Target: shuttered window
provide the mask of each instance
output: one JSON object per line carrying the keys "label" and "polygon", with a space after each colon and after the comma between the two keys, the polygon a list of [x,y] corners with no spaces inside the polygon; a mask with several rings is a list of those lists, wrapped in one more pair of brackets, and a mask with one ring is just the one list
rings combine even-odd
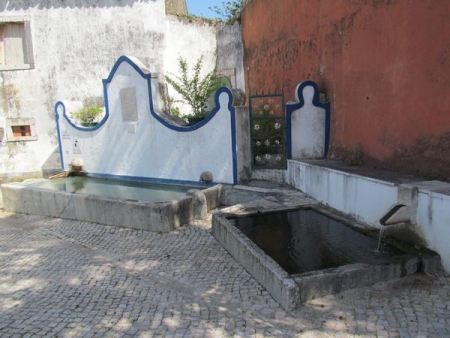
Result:
{"label": "shuttered window", "polygon": [[33,62],[32,63],[33,57],[31,45],[31,36],[29,28],[29,22],[0,22],[0,70],[28,69],[34,67]]}

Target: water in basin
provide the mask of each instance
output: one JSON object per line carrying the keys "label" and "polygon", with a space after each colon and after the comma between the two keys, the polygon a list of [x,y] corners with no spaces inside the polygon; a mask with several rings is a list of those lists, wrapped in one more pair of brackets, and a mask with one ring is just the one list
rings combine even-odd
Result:
{"label": "water in basin", "polygon": [[233,224],[285,270],[290,274],[300,273],[319,270],[341,266],[353,263],[381,264],[389,262],[392,257],[404,253],[383,243],[378,247],[378,240],[363,234],[342,223],[311,209],[303,209],[295,211],[259,214],[244,217],[230,218],[229,221]]}
{"label": "water in basin", "polygon": [[152,202],[161,202],[175,200],[182,198],[191,187],[170,185],[143,183],[145,182],[126,181],[88,177],[74,176],[76,177],[70,177],[51,180],[44,180],[26,184],[34,187],[59,191],[63,191],[73,193],[90,194],[125,199]]}

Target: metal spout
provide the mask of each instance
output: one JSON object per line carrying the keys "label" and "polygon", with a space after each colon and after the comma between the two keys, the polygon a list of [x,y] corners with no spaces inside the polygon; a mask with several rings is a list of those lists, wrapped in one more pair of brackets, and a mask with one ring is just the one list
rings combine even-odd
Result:
{"label": "metal spout", "polygon": [[386,226],[393,225],[401,223],[411,223],[411,219],[410,215],[411,215],[410,207],[403,204],[393,204],[379,221],[381,225]]}

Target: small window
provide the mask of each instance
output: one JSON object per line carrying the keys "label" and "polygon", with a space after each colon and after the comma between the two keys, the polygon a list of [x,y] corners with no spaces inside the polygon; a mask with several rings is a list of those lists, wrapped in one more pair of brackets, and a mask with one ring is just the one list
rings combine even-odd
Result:
{"label": "small window", "polygon": [[22,17],[18,18],[4,17],[0,19],[0,70],[14,70],[34,68],[33,61],[33,57],[31,43],[31,34],[29,21],[25,21]]}
{"label": "small window", "polygon": [[6,118],[7,129],[7,138],[8,142],[27,141],[33,141],[37,140],[37,137],[35,129],[35,122],[34,118]]}
{"label": "small window", "polygon": [[21,125],[19,126],[12,126],[12,130],[13,134],[14,137],[18,137],[31,136],[31,126],[29,125]]}

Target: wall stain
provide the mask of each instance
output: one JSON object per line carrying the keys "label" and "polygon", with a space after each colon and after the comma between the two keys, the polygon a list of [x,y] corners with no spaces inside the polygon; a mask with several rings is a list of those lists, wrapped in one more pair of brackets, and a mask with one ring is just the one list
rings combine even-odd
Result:
{"label": "wall stain", "polygon": [[409,175],[420,176],[427,180],[438,180],[450,182],[450,150],[450,132],[436,134],[425,135],[417,139],[411,144],[398,146],[392,155],[382,161],[371,157],[363,153],[363,163]]}
{"label": "wall stain", "polygon": [[[288,102],[297,83],[307,79],[315,81],[323,91],[327,93],[331,103],[331,137],[334,147],[330,154],[351,162],[358,162],[358,149],[353,146],[359,142],[361,146],[359,157],[363,163],[401,172],[446,180],[450,179],[450,147],[448,134],[443,133],[450,120],[446,109],[449,105],[450,71],[450,43],[443,38],[448,35],[450,27],[447,20],[448,4],[442,1],[354,0],[336,2],[287,0],[283,2],[259,1],[253,2],[244,12],[242,24],[245,54],[244,61],[247,76],[246,83],[251,92],[283,87]],[[312,9],[310,17],[298,15]],[[282,10],[286,13],[285,17],[274,15]],[[308,50],[302,42],[312,43]]]}
{"label": "wall stain", "polygon": [[329,151],[329,157],[335,159],[340,160],[353,166],[359,165],[363,164],[363,154],[361,145],[358,143],[353,144],[351,147],[347,147],[344,143],[340,142],[335,142],[331,144]]}
{"label": "wall stain", "polygon": [[447,43],[444,50],[439,56],[435,65],[429,74],[430,76],[430,81],[439,85],[446,87],[450,87],[450,76],[449,72],[445,72],[444,70],[450,68],[450,43]]}
{"label": "wall stain", "polygon": [[2,108],[3,106],[5,116],[10,117],[20,117],[21,106],[21,102],[18,96],[19,92],[18,88],[12,84],[11,84],[1,86],[1,91],[0,98],[2,102]]}
{"label": "wall stain", "polygon": [[399,1],[397,0],[372,0],[372,4],[374,7],[385,6],[393,5],[397,3]]}

